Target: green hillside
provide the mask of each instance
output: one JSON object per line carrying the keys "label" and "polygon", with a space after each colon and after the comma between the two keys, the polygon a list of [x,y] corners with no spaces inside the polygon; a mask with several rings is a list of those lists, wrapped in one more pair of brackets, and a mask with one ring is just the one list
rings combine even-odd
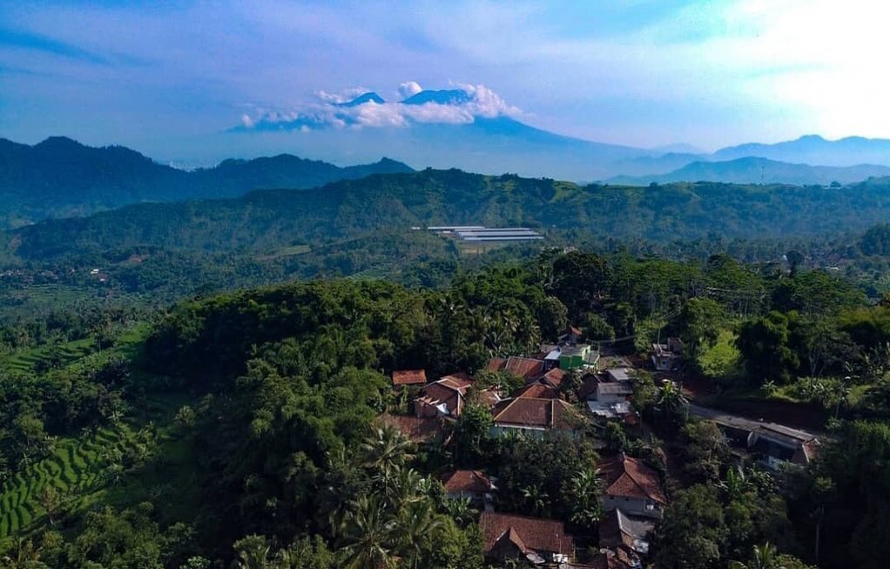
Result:
{"label": "green hillside", "polygon": [[529,179],[512,176],[489,177],[461,172],[429,170],[411,174],[382,175],[336,183],[314,190],[298,192],[284,190],[258,191],[237,199],[137,205],[88,217],[45,222],[8,233],[6,250],[23,259],[35,260],[81,256],[92,251],[106,251],[148,246],[208,252],[269,251],[297,244],[316,245],[381,231],[436,224],[482,224],[492,226],[528,225],[545,230],[574,230],[602,238],[666,241],[698,239],[710,235],[748,239],[782,238],[851,231],[885,220],[890,212],[890,180],[880,179],[841,188],[736,185],[711,183],[681,184],[639,188],[592,185],[583,187],[541,179]]}

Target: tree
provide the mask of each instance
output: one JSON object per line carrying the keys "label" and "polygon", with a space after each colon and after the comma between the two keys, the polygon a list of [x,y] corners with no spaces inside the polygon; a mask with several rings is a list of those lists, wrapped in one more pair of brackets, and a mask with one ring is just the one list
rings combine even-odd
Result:
{"label": "tree", "polygon": [[572,506],[571,522],[581,527],[592,530],[600,520],[602,512],[600,500],[601,479],[595,469],[588,467],[578,471],[570,481],[569,495],[571,499]]}
{"label": "tree", "polygon": [[395,522],[386,511],[378,497],[365,495],[358,499],[348,517],[347,528],[344,537],[345,568],[350,569],[387,569],[395,567],[397,561],[392,544],[394,540],[394,532],[397,527]]}
{"label": "tree", "polygon": [[185,433],[189,432],[194,426],[196,419],[196,414],[193,408],[187,405],[184,405],[178,410],[174,419],[174,422],[177,428],[180,432]]}
{"label": "tree", "polygon": [[796,353],[789,347],[789,317],[781,313],[772,311],[767,316],[744,322],[741,326],[737,342],[737,346],[743,358],[746,371],[750,381],[760,384],[770,381],[778,383],[786,383],[790,380],[791,372],[800,365]]}
{"label": "tree", "polygon": [[680,416],[681,412],[685,414],[689,404],[678,385],[672,381],[665,381],[663,385],[657,402],[657,406],[661,413],[663,418],[672,421],[676,421]]}
{"label": "tree", "polygon": [[57,520],[56,518],[62,505],[62,501],[57,490],[53,485],[46,484],[39,496],[39,502],[46,512],[49,521],[51,526],[55,525]]}
{"label": "tree", "polygon": [[487,462],[490,457],[492,442],[490,436],[490,430],[492,422],[492,415],[486,406],[470,403],[464,409],[457,421],[454,433],[454,442],[456,446],[455,458],[458,465],[463,466],[470,466]]}
{"label": "tree", "polygon": [[599,314],[594,312],[589,312],[584,320],[584,332],[587,339],[592,342],[603,341],[610,341],[615,339],[615,330],[604,317]]}
{"label": "tree", "polygon": [[754,545],[752,556],[747,563],[742,563],[738,561],[734,561],[730,562],[730,569],[787,569],[782,562],[777,550],[774,546],[768,542],[761,546]]}
{"label": "tree", "polygon": [[400,510],[398,514],[396,530],[400,538],[400,550],[404,552],[407,565],[413,569],[418,569],[427,553],[434,546],[438,532],[444,525],[442,519],[436,515],[430,500],[426,499],[415,502]]}
{"label": "tree", "polygon": [[703,350],[712,346],[717,342],[724,317],[724,312],[722,306],[712,299],[706,298],[692,298],[684,305],[677,322],[678,331],[684,343],[683,347],[685,355],[693,362],[697,362]]}
{"label": "tree", "polygon": [[684,451],[685,456],[684,469],[694,480],[701,482],[713,482],[719,478],[721,469],[729,454],[729,450],[722,432],[715,423],[708,421],[691,421],[684,426],[683,433],[686,443]]}
{"label": "tree", "polygon": [[0,559],[0,569],[49,569],[49,566],[42,562],[41,557],[42,549],[34,545],[32,540],[19,537],[13,541],[13,546],[9,552]]}
{"label": "tree", "polygon": [[388,425],[375,428],[371,436],[367,437],[361,446],[361,451],[364,458],[363,462],[364,466],[378,472],[384,482],[390,479],[397,468],[402,466],[412,459],[413,443],[405,437],[396,429]]}
{"label": "tree", "polygon": [[590,310],[604,299],[607,291],[611,288],[612,273],[607,261],[596,254],[578,251],[574,251],[558,257],[553,265],[554,291],[556,295],[568,309],[570,319],[577,322],[581,320]]}
{"label": "tree", "polygon": [[265,569],[270,568],[269,558],[271,547],[265,536],[255,535],[251,535],[241,539],[233,544],[237,557],[234,565],[238,569]]}
{"label": "tree", "polygon": [[695,485],[677,493],[672,502],[665,511],[664,519],[657,529],[653,545],[655,565],[662,569],[710,569],[718,564],[722,556],[722,550],[728,535],[724,517],[724,510],[714,486]]}

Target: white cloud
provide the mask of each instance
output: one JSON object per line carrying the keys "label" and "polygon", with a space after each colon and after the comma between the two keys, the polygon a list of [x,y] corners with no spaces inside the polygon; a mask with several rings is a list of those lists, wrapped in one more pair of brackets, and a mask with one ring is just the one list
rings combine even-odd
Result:
{"label": "white cloud", "polygon": [[410,97],[422,91],[422,87],[415,81],[406,81],[408,82],[401,83],[398,89],[398,93],[402,96],[403,99]]}
{"label": "white cloud", "polygon": [[[243,129],[281,129],[305,131],[309,129],[338,128],[378,128],[391,127],[402,128],[417,124],[470,124],[477,118],[493,118],[501,116],[517,116],[522,113],[517,107],[507,104],[500,96],[484,85],[461,84],[456,87],[468,94],[465,101],[447,103],[429,102],[419,105],[390,102],[379,103],[371,101],[352,106],[343,105],[368,91],[364,89],[351,89],[334,94],[323,91],[316,92],[319,102],[301,105],[296,109],[276,110],[258,110],[256,117],[242,116]],[[413,81],[404,83],[399,88],[399,92],[415,94],[421,92],[420,85]]]}

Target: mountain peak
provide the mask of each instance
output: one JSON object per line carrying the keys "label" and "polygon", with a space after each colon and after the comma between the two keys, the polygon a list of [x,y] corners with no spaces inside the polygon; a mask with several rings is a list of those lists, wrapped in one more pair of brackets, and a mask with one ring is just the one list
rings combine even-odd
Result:
{"label": "mountain peak", "polygon": [[84,148],[84,145],[66,136],[51,136],[33,146],[36,148],[51,149],[80,148]]}
{"label": "mountain peak", "polygon": [[432,103],[446,105],[458,105],[466,103],[470,101],[470,95],[465,91],[458,88],[453,90],[425,90],[415,94],[402,101],[403,104],[412,105],[420,105],[428,103]]}
{"label": "mountain peak", "polygon": [[344,107],[355,107],[370,102],[377,104],[382,104],[386,101],[375,92],[366,92],[349,101],[337,104],[337,106]]}

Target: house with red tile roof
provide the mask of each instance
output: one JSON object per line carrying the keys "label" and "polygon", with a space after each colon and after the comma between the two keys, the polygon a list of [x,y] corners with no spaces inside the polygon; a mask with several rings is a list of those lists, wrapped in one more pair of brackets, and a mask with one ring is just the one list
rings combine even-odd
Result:
{"label": "house with red tile roof", "polygon": [[428,417],[422,418],[411,416],[392,415],[385,413],[377,417],[378,423],[393,427],[414,443],[423,443],[444,438],[446,431],[441,419],[437,417]]}
{"label": "house with red tile roof", "polygon": [[663,507],[668,504],[662,488],[660,476],[656,470],[639,459],[628,457],[622,453],[614,457],[601,461],[597,466],[604,483],[602,500],[603,510],[607,512],[619,508],[629,515],[661,518]]}
{"label": "house with red tile roof", "polygon": [[538,437],[543,437],[547,432],[558,431],[574,435],[585,426],[584,418],[577,410],[564,400],[526,397],[517,397],[500,402],[492,411],[492,420],[491,435],[496,437],[511,431]]}
{"label": "house with red tile roof", "polygon": [[541,382],[536,382],[519,389],[513,393],[513,398],[523,398],[556,399],[560,399],[561,395],[558,389],[545,384]]}
{"label": "house with red tile roof", "polygon": [[637,557],[629,555],[623,549],[616,552],[609,550],[604,550],[596,555],[592,560],[583,564],[579,564],[573,563],[568,565],[566,569],[641,569],[642,565]]}
{"label": "house with red tile roof", "polygon": [[487,558],[501,562],[509,560],[527,560],[535,564],[568,562],[574,553],[574,538],[565,532],[564,524],[558,521],[489,512],[481,513],[479,525],[483,536],[483,549]]}
{"label": "house with red tile roof", "polygon": [[487,363],[486,367],[487,371],[494,372],[502,371],[505,367],[507,362],[507,358],[500,358],[496,357],[490,359]]}
{"label": "house with red tile roof", "polygon": [[540,381],[554,388],[559,388],[568,374],[566,371],[558,368],[553,368],[543,375]]}
{"label": "house with red tile roof", "polygon": [[443,485],[446,491],[446,498],[454,500],[465,499],[470,501],[474,506],[490,511],[493,500],[493,495],[497,489],[493,480],[482,472],[477,470],[457,470],[445,474],[442,478]]}
{"label": "house with red tile roof", "polygon": [[534,381],[544,374],[544,370],[545,362],[541,360],[531,358],[515,356],[512,356],[507,359],[504,369],[508,372],[517,377],[521,378],[527,383]]}
{"label": "house with red tile roof", "polygon": [[392,382],[394,387],[398,387],[408,385],[424,385],[427,383],[426,372],[422,369],[417,370],[401,370],[392,372]]}
{"label": "house with red tile roof", "polygon": [[466,403],[467,393],[474,383],[464,372],[445,376],[438,380],[423,387],[419,395],[414,401],[415,413],[417,417],[431,417],[442,416],[454,418],[459,417]]}

